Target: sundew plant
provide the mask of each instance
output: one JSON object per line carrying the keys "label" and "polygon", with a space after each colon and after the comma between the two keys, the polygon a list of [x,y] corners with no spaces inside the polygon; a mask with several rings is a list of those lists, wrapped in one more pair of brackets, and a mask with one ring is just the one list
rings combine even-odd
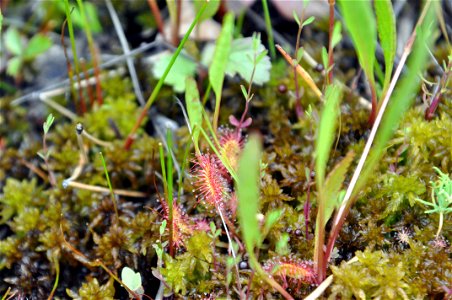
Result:
{"label": "sundew plant", "polygon": [[452,297],[451,220],[452,121],[450,24],[452,10],[447,1],[427,1],[415,4],[389,1],[216,1],[66,1],[17,2],[0,3],[1,52],[0,137],[0,296],[4,299],[447,299]]}

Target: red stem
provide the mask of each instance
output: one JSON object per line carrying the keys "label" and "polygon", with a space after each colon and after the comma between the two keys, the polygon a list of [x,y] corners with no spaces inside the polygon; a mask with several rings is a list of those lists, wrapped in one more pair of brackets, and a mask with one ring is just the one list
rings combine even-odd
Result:
{"label": "red stem", "polygon": [[148,0],[148,4],[150,8],[156,22],[157,26],[158,29],[161,35],[165,38],[164,30],[163,27],[163,23],[159,8],[155,0]]}

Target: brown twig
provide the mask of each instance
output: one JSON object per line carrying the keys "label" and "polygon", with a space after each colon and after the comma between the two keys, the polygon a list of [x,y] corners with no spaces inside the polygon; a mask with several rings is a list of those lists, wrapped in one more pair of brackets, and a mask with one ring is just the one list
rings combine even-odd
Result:
{"label": "brown twig", "polygon": [[159,8],[155,0],[148,0],[148,4],[150,8],[156,22],[158,30],[163,37],[164,39],[165,37],[165,36],[162,18],[160,12]]}
{"label": "brown twig", "polygon": [[[91,109],[93,108],[94,100],[94,95],[90,84],[86,85],[87,93],[89,98],[90,108]],[[84,58],[81,58],[80,60],[80,64],[85,78],[89,78],[88,70],[87,70],[86,66],[86,62]]]}
{"label": "brown twig", "polygon": [[322,99],[322,93],[312,78],[306,70],[293,59],[281,46],[277,44],[275,46],[278,50],[283,56],[290,65],[295,67],[298,73],[305,81],[319,99]]}
{"label": "brown twig", "polygon": [[176,19],[174,25],[172,29],[172,42],[173,46],[177,46],[179,42],[179,33],[181,18],[182,3],[181,0],[176,0]]}

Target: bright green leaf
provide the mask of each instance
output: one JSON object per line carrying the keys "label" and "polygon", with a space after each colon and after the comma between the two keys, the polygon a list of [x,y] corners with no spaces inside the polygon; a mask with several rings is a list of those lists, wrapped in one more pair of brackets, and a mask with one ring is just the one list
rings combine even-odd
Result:
{"label": "bright green leaf", "polygon": [[[249,83],[254,66],[254,62],[253,59],[243,59],[248,56],[252,58],[254,57],[253,42],[252,44],[253,39],[250,37],[233,40],[232,47],[225,72],[230,76],[234,76],[237,74]],[[266,54],[256,66],[253,81],[254,84],[261,85],[269,81],[270,77],[271,64],[270,59]],[[267,49],[259,42],[257,49],[257,53],[261,53]]]}
{"label": "bright green leaf", "polygon": [[392,5],[390,0],[380,0],[378,1],[374,1],[375,11],[377,19],[377,28],[382,50],[383,50],[385,62],[385,76],[383,88],[383,91],[386,91],[389,85],[391,78],[395,55],[396,55],[396,32],[395,15],[393,11]]}
{"label": "bright green leaf", "polygon": [[277,209],[279,210],[273,210],[268,213],[265,220],[264,229],[265,232],[268,232],[275,223],[279,220],[282,215],[283,211],[282,209]]}
{"label": "bright green leaf", "polygon": [[225,72],[227,63],[231,48],[231,44],[233,33],[234,22],[234,18],[232,13],[228,13],[224,18],[222,30],[220,36],[217,41],[213,58],[212,62],[209,68],[209,78],[210,82],[218,100],[221,96]]}
{"label": "bright green leaf", "polygon": [[304,48],[302,47],[300,47],[297,52],[296,54],[296,58],[297,64],[299,64],[304,54]]}
{"label": "bright green leaf", "polygon": [[192,134],[195,146],[197,146],[198,142],[199,134],[199,128],[202,127],[202,103],[200,102],[200,98],[199,93],[196,82],[192,77],[186,77],[186,83],[185,98],[190,125],[192,129]]}
{"label": "bright green leaf", "polygon": [[[201,18],[200,19],[200,23],[214,16],[218,10],[220,5],[220,0],[209,0],[206,8]],[[201,1],[197,0],[199,1],[193,1],[194,6],[196,13],[201,9],[203,5],[205,0]]]}
{"label": "bright green leaf", "polygon": [[301,26],[301,22],[295,10],[292,11],[293,17],[296,23],[300,26]]}
{"label": "bright green leaf", "polygon": [[240,85],[241,90],[244,97],[246,100],[248,97],[248,93],[245,87],[246,86]]}
{"label": "bright green leaf", "polygon": [[55,119],[53,115],[51,114],[50,113],[47,117],[46,121],[43,124],[43,129],[45,134],[47,134]]}
{"label": "bright green leaf", "polygon": [[[175,91],[180,93],[185,90],[185,81],[187,77],[193,77],[195,74],[197,65],[192,61],[188,59],[181,55],[179,55],[164,81],[164,83],[172,86]],[[167,67],[171,60],[173,55],[168,53],[164,53],[159,59],[154,66],[152,70],[154,76],[160,79],[163,75]]]}
{"label": "bright green leaf", "polygon": [[336,22],[333,29],[332,40],[332,46],[333,48],[339,43],[342,38],[341,31],[342,30],[342,26],[340,22]]}
{"label": "bright green leaf", "polygon": [[327,87],[325,94],[325,104],[321,116],[316,143],[315,166],[316,176],[316,182],[318,190],[322,190],[325,177],[326,167],[334,138],[336,125],[339,114],[339,103],[341,99],[341,91],[339,85],[332,84]]}
{"label": "bright green leaf", "polygon": [[14,57],[8,61],[7,70],[7,74],[14,77],[18,75],[21,67],[22,65],[22,59],[19,57]]}
{"label": "bright green leaf", "polygon": [[324,69],[327,69],[328,67],[328,53],[326,48],[324,47],[322,47],[321,51],[322,63],[324,67]]}
{"label": "bright green leaf", "polygon": [[338,195],[341,189],[343,183],[345,179],[345,176],[352,161],[354,157],[354,152],[348,152],[346,156],[340,161],[328,175],[325,181],[323,189],[323,196],[325,200],[324,222],[323,226],[325,226],[328,220],[331,216],[334,210],[340,206]]}
{"label": "bright green leaf", "polygon": [[52,42],[50,38],[42,34],[37,34],[30,40],[25,50],[24,55],[24,59],[29,60],[34,58],[40,54],[41,54],[50,48],[52,44]]}
{"label": "bright green leaf", "polygon": [[239,204],[238,206],[239,214],[238,214],[245,245],[248,253],[254,253],[254,247],[260,243],[261,237],[257,217],[259,202],[260,161],[262,151],[260,141],[258,136],[252,135],[246,144],[239,162],[238,174],[237,191]]}
{"label": "bright green leaf", "polygon": [[312,16],[310,17],[303,22],[302,25],[303,27],[308,25],[312,23],[313,21],[314,23],[315,18],[316,17]]}
{"label": "bright green leaf", "polygon": [[372,83],[374,83],[374,79],[373,70],[375,58],[375,53],[377,38],[376,23],[374,14],[373,14],[370,1],[349,1],[341,0],[339,3],[340,10],[351,38],[355,47],[359,61],[368,79]]}
{"label": "bright green leaf", "polygon": [[1,36],[2,28],[3,16],[0,8],[0,34]]}
{"label": "bright green leaf", "polygon": [[125,266],[122,270],[121,274],[121,278],[123,282],[129,289],[133,291],[137,291],[142,285],[142,281],[140,272],[135,272],[130,268]]}
{"label": "bright green leaf", "polygon": [[15,27],[11,27],[6,31],[5,36],[5,43],[6,47],[11,53],[15,55],[19,55],[22,53],[23,49],[23,45],[22,40],[20,34],[16,28]]}
{"label": "bright green leaf", "polygon": [[371,150],[358,180],[356,184],[351,197],[355,197],[357,193],[361,190],[372,173],[376,165],[380,162],[381,158],[385,152],[385,148],[394,131],[397,127],[405,111],[409,108],[415,97],[413,96],[420,87],[418,74],[426,67],[427,51],[432,45],[433,35],[428,30],[430,25],[432,29],[435,26],[434,9],[430,8],[421,27],[417,31],[417,36],[406,68],[409,70],[399,82],[392,96],[389,104],[377,133]]}

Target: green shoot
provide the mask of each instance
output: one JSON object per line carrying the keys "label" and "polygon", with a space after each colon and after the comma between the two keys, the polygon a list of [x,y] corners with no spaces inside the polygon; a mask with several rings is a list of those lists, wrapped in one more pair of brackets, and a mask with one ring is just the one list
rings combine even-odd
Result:
{"label": "green shoot", "polygon": [[233,34],[234,28],[234,17],[232,13],[228,13],[224,18],[222,29],[221,33],[217,41],[214,55],[213,60],[209,68],[209,80],[216,97],[215,107],[213,121],[213,128],[216,133],[218,126],[218,122],[222,92],[223,85],[228,58],[230,53]]}
{"label": "green shoot", "polygon": [[45,134],[47,134],[55,119],[53,115],[51,114],[49,114],[46,120],[43,124],[44,135]]}
{"label": "green shoot", "polygon": [[59,259],[57,256],[53,256],[52,259],[52,260],[54,264],[56,276],[55,274],[55,281],[48,299],[49,300],[53,299],[53,297],[58,286],[60,273],[60,268]]}
{"label": "green shoot", "polygon": [[109,189],[110,193],[111,200],[113,204],[116,217],[116,222],[119,222],[119,217],[116,200],[111,183],[108,172],[105,160],[104,159],[102,152],[99,152],[101,159],[105,175]]}
{"label": "green shoot", "polygon": [[383,88],[383,96],[387,89],[388,89],[391,78],[394,61],[396,53],[396,34],[395,15],[392,6],[391,1],[387,0],[382,1],[374,1],[375,10],[377,21],[377,28],[382,50],[383,50],[385,62],[385,72]]}
{"label": "green shoot", "polygon": [[244,238],[246,249],[250,256],[254,253],[254,248],[260,246],[261,240],[259,226],[257,218],[259,198],[259,184],[260,176],[259,172],[261,149],[259,138],[255,136],[251,136],[244,149],[242,158],[240,159],[238,173],[237,191],[239,202],[239,218]]}
{"label": "green shoot", "polygon": [[199,128],[202,127],[202,123],[203,119],[202,114],[202,108],[203,110],[202,104],[200,100],[199,92],[195,80],[191,77],[186,77],[186,83],[185,100],[187,108],[187,111],[190,123],[191,133],[196,152],[198,155],[200,152],[198,143],[199,137]]}
{"label": "green shoot", "polygon": [[268,37],[268,41],[270,52],[272,59],[276,59],[276,53],[274,40],[273,35],[273,29],[272,27],[270,15],[268,7],[267,0],[262,0],[262,4],[263,6],[266,29]]}
{"label": "green shoot", "polygon": [[359,62],[365,73],[370,85],[372,96],[372,111],[369,119],[369,123],[373,123],[377,112],[377,106],[376,91],[374,75],[375,52],[376,48],[377,34],[375,17],[372,11],[371,3],[366,1],[339,1],[339,6],[343,15],[344,20],[353,42],[356,49]]}
{"label": "green shoot", "polygon": [[[329,239],[325,256],[325,260],[328,260],[332,252],[334,245],[336,239],[348,213],[355,200],[358,193],[365,185],[370,176],[385,152],[385,148],[394,131],[402,118],[403,114],[410,106],[414,99],[412,95],[415,94],[419,82],[418,72],[422,70],[428,55],[428,50],[432,42],[432,34],[427,31],[430,26],[434,26],[433,9],[429,8],[429,1],[424,7],[415,29],[412,34],[406,46],[400,62],[392,80],[388,92],[386,93],[372,129],[370,135],[343,199],[342,204],[335,217]],[[408,69],[410,70],[398,84],[397,88],[392,97],[392,92],[407,58],[412,49],[413,49],[408,65]],[[388,105],[391,95],[393,101]]]}
{"label": "green shoot", "polygon": [[195,18],[184,36],[175,52],[172,57],[165,71],[155,87],[152,92],[141,112],[131,131],[128,136],[124,144],[124,149],[129,150],[133,142],[135,134],[142,122],[146,116],[149,109],[155,100],[156,100],[164,81],[179,55],[188,39],[195,26],[199,21],[202,15],[208,4],[207,0],[202,7],[198,12]]}
{"label": "green shoot", "polygon": [[99,66],[98,57],[93,38],[90,25],[92,20],[88,20],[85,6],[83,0],[77,0],[79,8],[83,26],[88,42],[89,48],[92,58],[93,65],[95,73],[96,83],[96,94],[97,100],[99,105],[102,105],[103,101],[100,81]]}
{"label": "green shoot", "polygon": [[[73,58],[75,69],[75,73],[79,87],[81,82],[80,75],[80,68],[76,45],[73,25],[71,13],[72,12],[69,5],[69,0],[64,0],[66,17],[66,21],[68,26],[68,30],[70,39]],[[74,102],[79,114],[84,110],[84,105],[83,96],[79,88],[79,97],[80,105],[78,105],[78,101],[74,97]],[[69,73],[69,78],[72,78],[72,70]],[[73,90],[73,96],[76,94]],[[70,88],[73,89],[73,87]],[[69,60],[68,63],[69,65]]]}
{"label": "green shoot", "polygon": [[318,193],[318,205],[317,224],[320,224],[316,233],[315,239],[316,241],[315,245],[314,260],[316,262],[317,272],[320,281],[324,279],[325,274],[323,273],[325,269],[323,263],[323,251],[325,236],[325,228],[321,225],[326,223],[326,211],[328,206],[331,206],[326,202],[334,200],[325,197],[326,193],[324,185],[327,164],[331,148],[333,144],[336,127],[336,122],[339,117],[339,105],[341,98],[341,91],[338,85],[332,84],[327,87],[325,94],[325,105],[321,117],[318,132],[318,136],[316,140],[315,167],[316,175],[315,179]]}
{"label": "green shoot", "polygon": [[431,202],[426,201],[418,198],[415,200],[421,203],[432,208],[432,209],[424,211],[428,214],[435,213],[439,213],[439,224],[436,236],[439,237],[443,225],[444,215],[452,212],[452,179],[447,175],[449,174],[442,173],[440,169],[433,167],[434,170],[438,173],[439,177],[435,182],[431,181],[430,182],[432,188],[431,197]]}
{"label": "green shoot", "polygon": [[[131,290],[138,294],[143,294],[144,290],[142,286],[142,282],[141,275],[139,272],[135,272],[130,268],[126,266],[122,269],[121,274],[121,279],[126,286]],[[129,297],[133,299],[133,295],[130,294]]]}
{"label": "green shoot", "polygon": [[[262,147],[258,136],[252,135],[246,144],[241,158],[239,162],[238,177],[238,181],[236,181],[236,186],[239,204],[238,209],[239,213],[238,216],[245,245],[251,265],[262,277],[267,283],[277,290],[287,299],[293,299],[280,285],[265,273],[258,261],[254,251],[256,247],[259,247],[262,241],[261,238],[260,227],[257,219],[259,200],[260,170]],[[272,222],[277,218],[273,215]]]}
{"label": "green shoot", "polygon": [[42,140],[43,144],[43,150],[37,153],[39,157],[43,160],[46,166],[49,176],[49,181],[52,186],[56,186],[56,181],[54,173],[50,170],[50,168],[48,160],[52,151],[48,150],[47,144],[46,139],[47,141],[47,135],[55,119],[52,114],[48,114],[46,121],[43,124],[43,132],[44,132]]}

